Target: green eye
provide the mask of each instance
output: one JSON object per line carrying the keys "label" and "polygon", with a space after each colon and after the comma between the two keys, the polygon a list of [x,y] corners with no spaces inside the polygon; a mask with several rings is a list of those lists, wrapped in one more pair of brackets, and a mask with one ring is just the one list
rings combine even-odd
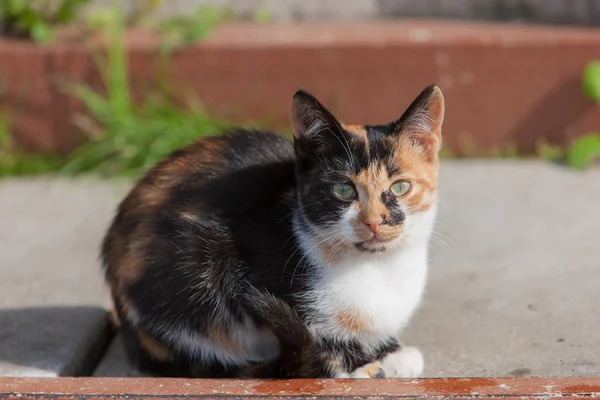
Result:
{"label": "green eye", "polygon": [[356,194],[355,188],[352,185],[344,183],[336,183],[338,184],[334,184],[332,189],[334,194],[339,198],[345,200],[350,200],[355,198]]}
{"label": "green eye", "polygon": [[411,182],[407,180],[400,180],[392,185],[390,188],[391,192],[396,196],[402,196],[408,193],[410,190],[412,186]]}

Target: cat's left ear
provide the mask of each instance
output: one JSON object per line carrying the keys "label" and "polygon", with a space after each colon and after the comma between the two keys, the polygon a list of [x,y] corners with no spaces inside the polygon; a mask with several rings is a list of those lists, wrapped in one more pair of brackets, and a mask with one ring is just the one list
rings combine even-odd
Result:
{"label": "cat's left ear", "polygon": [[392,123],[392,134],[397,135],[402,142],[406,142],[429,161],[433,161],[437,159],[442,142],[442,128],[445,107],[443,93],[437,85],[431,85],[424,89],[408,108],[399,120]]}
{"label": "cat's left ear", "polygon": [[290,117],[295,139],[307,139],[312,140],[324,135],[338,135],[342,133],[341,123],[312,95],[304,90],[298,90],[293,97],[290,113]]}

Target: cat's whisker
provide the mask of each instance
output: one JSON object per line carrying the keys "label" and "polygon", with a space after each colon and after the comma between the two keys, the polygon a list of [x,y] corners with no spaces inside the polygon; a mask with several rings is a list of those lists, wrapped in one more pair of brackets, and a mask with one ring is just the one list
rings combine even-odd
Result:
{"label": "cat's whisker", "polygon": [[298,211],[307,207],[313,206],[314,205],[320,203],[320,201],[316,201],[311,203],[303,205],[294,209],[290,212],[275,222],[275,225],[278,224],[290,216],[294,214]]}
{"label": "cat's whisker", "polygon": [[444,235],[432,229],[431,236],[434,237],[445,244],[449,246],[450,246],[453,244],[451,239]]}
{"label": "cat's whisker", "polygon": [[303,256],[300,259],[296,265],[296,266],[292,274],[292,277],[290,283],[290,287],[291,285],[292,287],[294,278],[296,271],[298,268],[307,257],[311,255],[313,249],[314,249],[318,246],[320,246],[326,244],[326,243],[335,241],[340,239],[342,234],[340,233],[335,233],[337,234],[332,234],[331,236],[320,241],[307,250]]}
{"label": "cat's whisker", "polygon": [[351,164],[355,164],[355,160],[350,149],[349,143],[348,142],[346,138],[344,137],[345,142],[346,140],[346,145],[339,139],[338,135],[335,134],[331,129],[331,128],[326,129],[331,133],[331,135],[335,137],[342,146],[347,154],[348,160]]}
{"label": "cat's whisker", "polygon": [[340,234],[342,233],[332,234],[330,232],[326,232],[319,235],[314,235],[313,240],[326,235],[331,235],[318,242],[309,249],[305,253],[300,259],[298,262],[296,267],[302,263],[305,258],[310,255],[311,251],[316,247],[322,245],[323,245],[329,241],[332,241],[340,238],[338,237],[342,235]]}
{"label": "cat's whisker", "polygon": [[430,244],[437,245],[439,245],[442,249],[447,250],[451,250],[451,246],[441,240],[440,239],[433,236],[431,236],[430,239]]}
{"label": "cat's whisker", "polygon": [[328,267],[330,267],[332,262],[335,260],[335,257],[341,248],[343,248],[344,242],[340,242],[336,248],[334,250],[331,258],[328,264]]}
{"label": "cat's whisker", "polygon": [[433,243],[438,244],[444,248],[447,249],[451,249],[451,246],[446,242],[442,239],[432,234],[430,237],[430,239]]}
{"label": "cat's whisker", "polygon": [[[295,249],[292,253],[288,258],[282,269],[281,280],[282,281],[283,281],[283,277],[285,273],[286,268],[289,262],[296,253],[300,250],[301,250],[301,246],[297,245],[296,244]],[[329,232],[323,232],[312,237],[315,238],[319,238],[329,234]],[[286,242],[286,244],[290,240],[295,237],[294,233]],[[286,245],[282,246],[285,247],[285,246]]]}
{"label": "cat's whisker", "polygon": [[432,233],[437,237],[442,239],[446,242],[451,245],[453,244],[453,240],[449,237],[438,232],[434,230],[433,231]]}
{"label": "cat's whisker", "polygon": [[432,231],[430,236],[431,242],[439,245],[446,250],[449,250],[453,252],[458,255],[459,254],[450,239],[438,233],[439,232]]}

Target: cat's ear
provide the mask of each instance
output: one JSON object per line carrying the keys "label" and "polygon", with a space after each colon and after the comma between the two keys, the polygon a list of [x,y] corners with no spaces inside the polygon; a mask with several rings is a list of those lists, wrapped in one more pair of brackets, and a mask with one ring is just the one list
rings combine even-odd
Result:
{"label": "cat's ear", "polygon": [[411,104],[399,120],[395,121],[392,128],[392,133],[398,136],[403,143],[407,143],[417,151],[421,153],[427,160],[432,161],[436,160],[442,143],[442,128],[445,107],[443,94],[439,87],[435,85],[431,85],[424,89],[421,93]]}
{"label": "cat's ear", "polygon": [[310,139],[326,138],[329,135],[337,135],[342,134],[343,130],[339,121],[311,94],[303,90],[298,90],[293,97],[290,114],[290,117],[295,139]]}

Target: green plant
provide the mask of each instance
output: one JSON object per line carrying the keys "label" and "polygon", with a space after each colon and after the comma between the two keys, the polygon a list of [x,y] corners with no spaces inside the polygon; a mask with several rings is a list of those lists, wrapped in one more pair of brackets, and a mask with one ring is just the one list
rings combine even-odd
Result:
{"label": "green plant", "polygon": [[[573,169],[581,170],[592,164],[595,160],[600,158],[600,133],[588,133],[572,142],[567,151],[566,161]],[[594,101],[600,105],[600,62],[596,61],[589,63],[584,70],[582,77],[582,90],[585,96]]]}
{"label": "green plant", "polygon": [[18,38],[32,39],[38,42],[50,42],[53,38],[52,27],[56,25],[66,24],[72,21],[76,17],[78,10],[91,0],[0,0],[0,34],[4,36]]}
{"label": "green plant", "polygon": [[189,107],[183,108],[177,106],[163,93],[149,93],[141,104],[134,103],[130,92],[127,71],[127,58],[122,39],[125,22],[121,17],[108,26],[109,45],[104,76],[106,96],[84,85],[75,85],[71,87],[72,92],[84,103],[91,118],[89,122],[97,127],[98,134],[72,153],[61,171],[70,174],[93,172],[107,176],[122,175],[138,175],[173,151],[202,136],[216,135],[221,132],[226,124],[207,115],[202,108],[192,102]]}
{"label": "green plant", "polygon": [[0,178],[4,177],[13,176],[34,175],[46,173],[54,171],[61,167],[64,161],[61,157],[50,155],[32,154],[20,151],[16,148],[9,131],[9,122],[8,113],[2,111],[0,114]]}
{"label": "green plant", "polygon": [[544,139],[537,141],[536,150],[536,154],[538,158],[555,163],[559,163],[563,164],[566,157],[566,149],[564,146],[560,146],[549,143]]}
{"label": "green plant", "polygon": [[569,166],[578,170],[582,170],[593,163],[596,159],[600,157],[600,134],[596,133],[590,133],[592,134],[587,134],[579,138],[572,142],[567,152],[567,161]]}
{"label": "green plant", "polygon": [[168,51],[181,46],[192,44],[207,37],[213,30],[216,26],[233,17],[232,11],[224,10],[209,6],[199,6],[192,14],[173,17],[165,20],[158,26],[159,30],[164,36],[164,50]]}
{"label": "green plant", "polygon": [[132,8],[129,16],[127,21],[127,25],[142,25],[148,22],[148,20],[152,13],[165,3],[163,0],[136,0],[131,2],[130,7]]}

